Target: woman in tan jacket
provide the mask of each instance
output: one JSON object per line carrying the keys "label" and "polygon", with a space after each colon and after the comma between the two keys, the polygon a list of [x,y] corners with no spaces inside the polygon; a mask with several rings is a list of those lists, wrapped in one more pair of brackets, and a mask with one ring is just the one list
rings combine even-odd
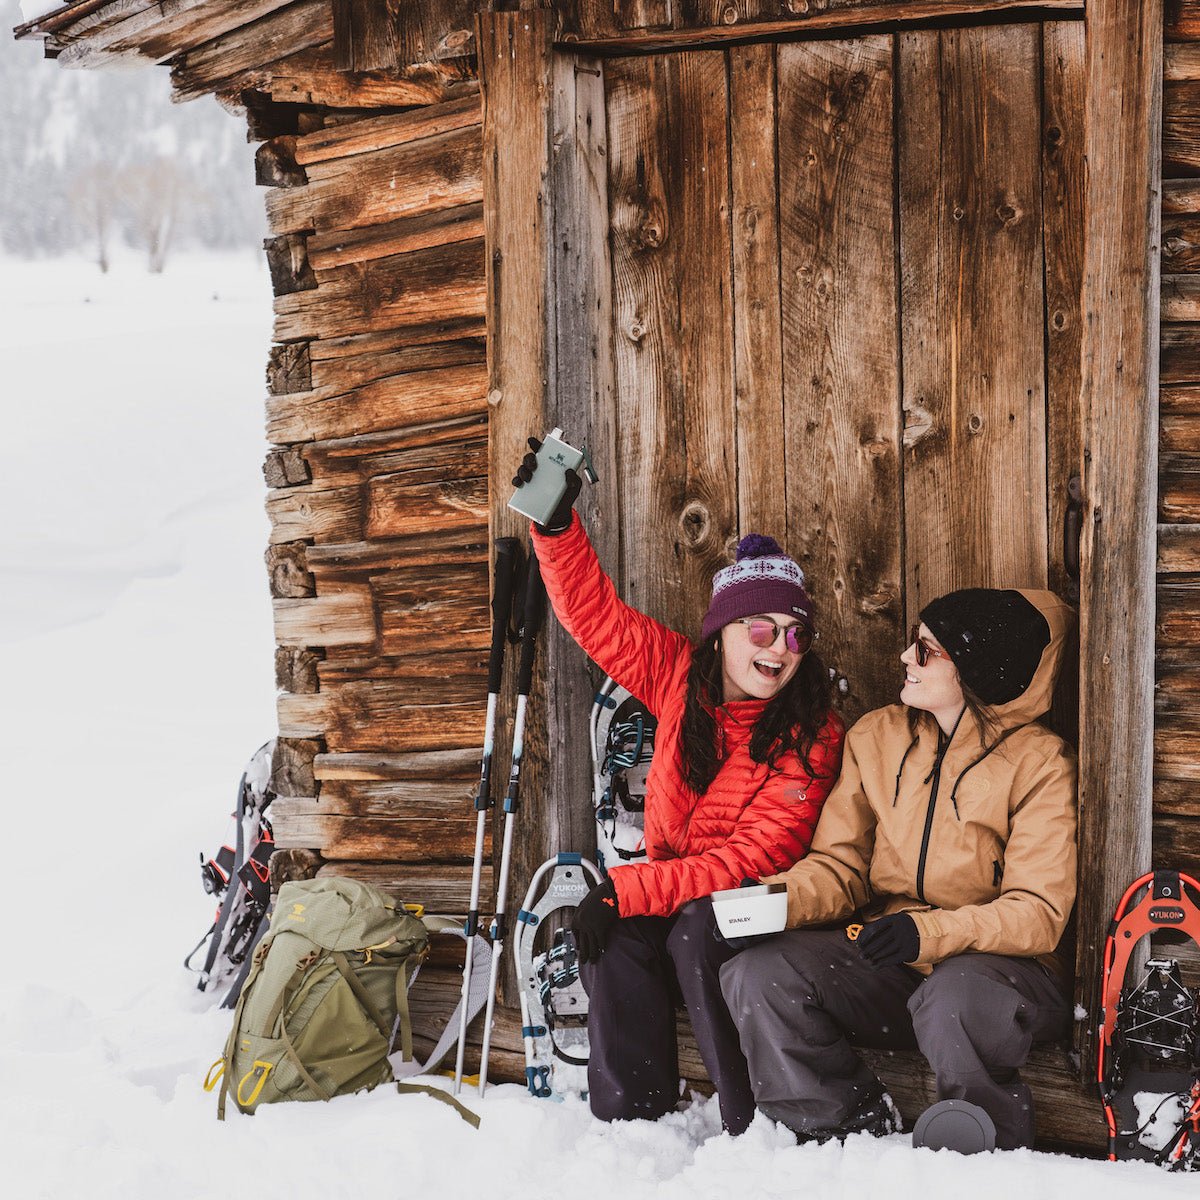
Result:
{"label": "woman in tan jacket", "polygon": [[901,659],[906,671],[899,704],[867,713],[847,734],[841,777],[824,805],[809,855],[786,873],[765,879],[788,887],[788,931],[751,945],[722,968],[722,986],[748,1061],[757,1107],[806,1138],[822,1139],[860,1130],[882,1135],[899,1127],[891,1099],[849,1045],[922,1050],[934,1069],[939,1099],[964,1099],[986,1109],[996,1126],[1000,1149],[1033,1144],[1032,1096],[1017,1074],[1034,1042],[1064,1035],[1071,1010],[1053,957],[1074,903],[1076,883],[1076,770],[1071,748],[1035,720],[1048,710],[1074,612],[1049,592],[970,588],[929,603]]}

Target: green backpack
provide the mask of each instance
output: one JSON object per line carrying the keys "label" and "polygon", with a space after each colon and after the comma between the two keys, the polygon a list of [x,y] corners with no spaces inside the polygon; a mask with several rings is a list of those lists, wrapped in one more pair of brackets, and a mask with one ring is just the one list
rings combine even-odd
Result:
{"label": "green backpack", "polygon": [[[420,918],[371,885],[344,877],[287,882],[280,889],[269,930],[255,951],[253,963],[240,996],[224,1054],[211,1069],[204,1085],[208,1091],[221,1081],[217,1115],[223,1120],[228,1095],[242,1112],[251,1113],[261,1104],[292,1100],[324,1100],[374,1087],[395,1077],[388,1060],[398,1033],[402,1064],[412,1063],[412,1032],[406,992],[428,951],[430,931]],[[439,1089],[410,1084],[397,1084],[401,1091],[421,1091],[453,1105],[473,1125],[479,1119]]]}

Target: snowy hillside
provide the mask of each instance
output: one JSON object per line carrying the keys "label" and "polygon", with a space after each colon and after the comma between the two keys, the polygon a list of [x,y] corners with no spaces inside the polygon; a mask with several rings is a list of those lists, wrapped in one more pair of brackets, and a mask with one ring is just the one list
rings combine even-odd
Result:
{"label": "snowy hillside", "polygon": [[161,277],[124,258],[104,278],[84,262],[0,263],[0,489],[0,640],[3,644],[7,878],[6,969],[0,982],[0,1105],[5,1181],[21,1197],[151,1200],[247,1194],[262,1198],[530,1197],[751,1200],[755,1197],[1106,1200],[1196,1195],[1196,1178],[1025,1152],[975,1159],[912,1150],[903,1136],[807,1148],[763,1118],[739,1141],[721,1135],[715,1105],[702,1102],[657,1124],[601,1125],[580,1104],[534,1101],[513,1085],[491,1090],[476,1133],[440,1104],[383,1090],[322,1105],[279,1106],[220,1125],[200,1081],[226,1038],[228,1015],[208,1009],[179,962],[210,920],[211,905],[198,886],[197,853],[216,847],[244,759],[273,731],[272,634],[263,552],[262,379],[270,326],[270,288],[259,259],[248,254],[180,259]]}

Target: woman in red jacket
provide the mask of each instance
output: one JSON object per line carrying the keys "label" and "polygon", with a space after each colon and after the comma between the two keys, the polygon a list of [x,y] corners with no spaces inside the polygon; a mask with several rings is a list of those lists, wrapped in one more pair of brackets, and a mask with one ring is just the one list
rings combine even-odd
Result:
{"label": "woman in red jacket", "polygon": [[[646,705],[659,721],[644,803],[646,862],[615,867],[577,908],[573,926],[589,1002],[589,1094],[593,1113],[603,1119],[656,1118],[673,1109],[680,1095],[674,1010],[685,1002],[705,1066],[718,1091],[723,1126],[735,1135],[747,1127],[755,1111],[746,1065],[719,983],[719,969],[734,953],[716,937],[710,894],[791,866],[806,853],[823,803],[839,771],[844,726],[832,708],[828,672],[811,646],[816,635],[802,569],[771,539],[751,534],[739,544],[737,561],[717,573],[698,645],[623,603],[600,565],[572,505],[579,492],[579,478],[569,472],[570,486],[557,512],[532,534],[549,597],[560,622],[595,663]],[[537,460],[527,455],[514,483],[528,482]]]}

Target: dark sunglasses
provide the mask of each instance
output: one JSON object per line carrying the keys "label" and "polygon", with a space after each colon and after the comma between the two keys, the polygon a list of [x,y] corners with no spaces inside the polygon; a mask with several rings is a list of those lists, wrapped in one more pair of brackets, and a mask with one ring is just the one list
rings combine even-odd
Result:
{"label": "dark sunglasses", "polygon": [[805,654],[811,647],[816,636],[815,632],[802,624],[783,626],[766,617],[739,618],[737,622],[747,627],[750,642],[755,646],[761,648],[773,647],[782,629],[786,648],[794,654]]}
{"label": "dark sunglasses", "polygon": [[909,644],[915,646],[917,663],[921,668],[926,665],[930,657],[943,658],[949,658],[946,653],[931,646],[919,635],[919,624],[911,626]]}

